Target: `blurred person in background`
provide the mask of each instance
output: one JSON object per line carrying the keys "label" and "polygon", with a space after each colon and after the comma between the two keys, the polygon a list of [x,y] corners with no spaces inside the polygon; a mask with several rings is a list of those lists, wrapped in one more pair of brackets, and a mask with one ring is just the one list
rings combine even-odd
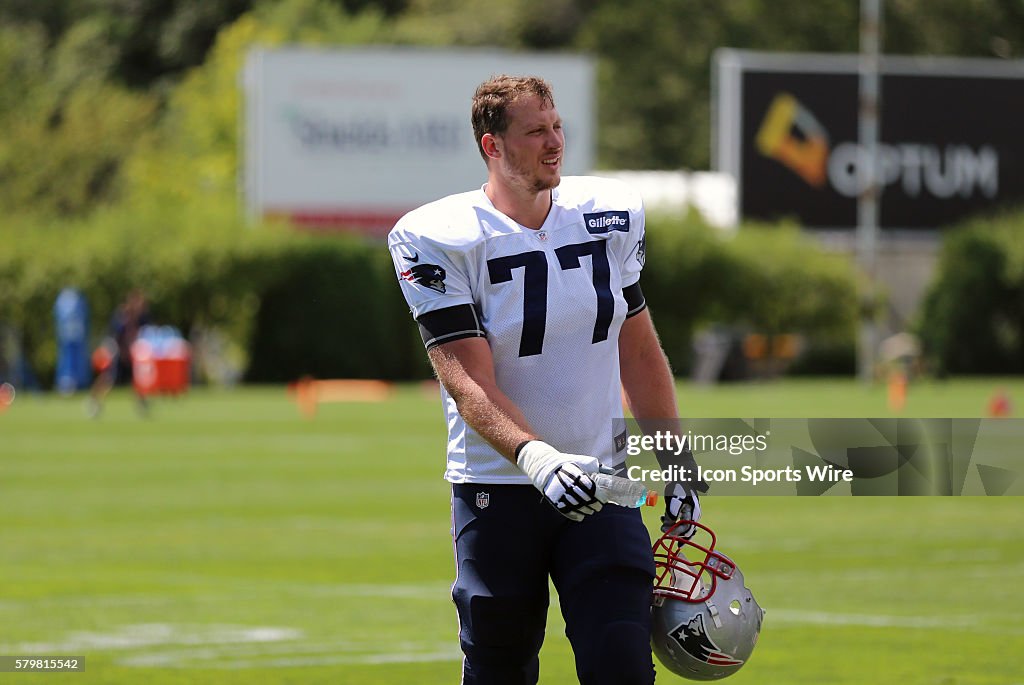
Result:
{"label": "blurred person in background", "polygon": [[[457,573],[453,588],[463,653],[463,684],[536,683],[549,601],[548,576],[555,584],[581,683],[653,683],[655,675],[650,645],[653,562],[649,536],[639,510],[608,505],[589,476],[603,468],[620,472],[625,466],[626,431],[622,405],[623,389],[636,419],[677,417],[674,381],[638,284],[645,259],[644,214],[640,196],[618,180],[560,176],[565,138],[550,86],[541,78],[497,76],[478,86],[471,105],[474,135],[487,168],[487,182],[480,190],[449,196],[408,213],[389,233],[389,246],[400,282],[441,385],[448,430],[446,479],[452,483],[452,525]],[[699,518],[698,496],[687,488],[670,491],[664,525]]]}
{"label": "blurred person in background", "polygon": [[[97,374],[90,390],[90,395],[87,401],[87,412],[90,417],[97,418],[102,412],[105,400],[112,387],[132,382],[132,369],[131,346],[138,337],[140,328],[151,323],[148,303],[144,293],[139,289],[133,289],[116,309],[109,324],[108,333],[93,354],[92,361]],[[148,403],[144,395],[135,389],[137,409],[144,415],[148,412]]]}

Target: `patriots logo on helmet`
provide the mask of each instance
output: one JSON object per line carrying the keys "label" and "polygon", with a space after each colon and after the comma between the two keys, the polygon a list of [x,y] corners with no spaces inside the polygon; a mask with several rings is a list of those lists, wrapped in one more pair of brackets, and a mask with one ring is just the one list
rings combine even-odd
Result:
{"label": "patriots logo on helmet", "polygon": [[445,293],[446,289],[444,281],[446,277],[446,272],[444,268],[435,264],[416,264],[409,269],[400,273],[401,278],[409,282],[427,287],[441,293]]}
{"label": "patriots logo on helmet", "polygon": [[703,614],[697,614],[687,623],[682,623],[670,632],[670,637],[678,643],[682,649],[693,657],[710,665],[723,666],[740,665],[744,661],[736,659],[720,650],[707,634],[704,624]]}

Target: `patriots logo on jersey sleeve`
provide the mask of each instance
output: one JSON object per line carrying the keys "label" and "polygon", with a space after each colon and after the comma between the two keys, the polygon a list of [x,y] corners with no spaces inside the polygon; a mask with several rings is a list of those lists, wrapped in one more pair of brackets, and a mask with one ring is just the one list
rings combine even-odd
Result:
{"label": "patriots logo on jersey sleeve", "polygon": [[636,258],[642,269],[645,265],[646,253],[646,238],[645,236],[640,239],[637,245],[636,252]]}
{"label": "patriots logo on jersey sleeve", "polygon": [[416,264],[409,269],[400,273],[401,278],[409,282],[426,287],[441,293],[445,293],[446,289],[444,281],[446,277],[446,272],[444,268],[435,264]]}

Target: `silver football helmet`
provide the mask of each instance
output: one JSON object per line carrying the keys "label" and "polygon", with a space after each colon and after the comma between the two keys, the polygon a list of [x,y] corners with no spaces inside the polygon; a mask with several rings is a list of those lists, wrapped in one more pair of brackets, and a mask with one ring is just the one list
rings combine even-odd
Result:
{"label": "silver football helmet", "polygon": [[[716,536],[710,528],[698,522],[680,520],[657,540],[653,547],[656,570],[652,615],[653,621],[652,644],[654,653],[666,668],[676,674],[692,680],[717,680],[735,673],[747,662],[757,642],[764,613],[744,583],[743,575],[730,558],[715,550]],[[691,525],[696,527],[698,533],[689,540],[675,533],[689,530]]]}

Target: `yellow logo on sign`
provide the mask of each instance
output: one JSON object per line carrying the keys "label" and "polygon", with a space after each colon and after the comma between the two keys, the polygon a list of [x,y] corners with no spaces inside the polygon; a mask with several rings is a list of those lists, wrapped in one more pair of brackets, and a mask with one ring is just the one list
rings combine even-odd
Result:
{"label": "yellow logo on sign", "polygon": [[827,132],[814,116],[789,93],[779,93],[772,102],[756,136],[756,146],[761,153],[778,161],[790,168],[810,185],[817,188],[824,187],[827,175],[826,167],[829,151],[829,141]]}

